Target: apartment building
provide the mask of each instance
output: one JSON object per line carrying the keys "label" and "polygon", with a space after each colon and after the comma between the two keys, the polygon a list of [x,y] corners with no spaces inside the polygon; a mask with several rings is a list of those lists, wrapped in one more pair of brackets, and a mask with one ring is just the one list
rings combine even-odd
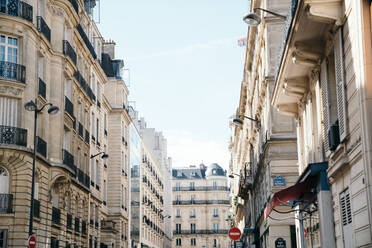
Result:
{"label": "apartment building", "polygon": [[[268,219],[264,214],[264,210],[273,195],[277,192],[295,183],[298,177],[296,131],[296,125],[293,117],[282,114],[271,105],[274,87],[276,59],[279,53],[285,21],[281,18],[263,12],[257,11],[262,23],[255,27],[248,27],[247,43],[243,79],[241,86],[240,100],[235,119],[230,123],[233,131],[230,147],[231,157],[230,165],[231,181],[233,223],[244,233],[241,241],[248,247],[252,245],[259,247],[275,247],[276,239],[281,238],[290,247],[295,247],[296,243],[295,226],[295,217],[289,206],[280,206],[273,210],[287,213],[281,215],[274,211]],[[288,12],[289,0],[273,1],[258,1],[252,0],[250,9],[263,8],[284,15]]]}
{"label": "apartment building", "polygon": [[[124,82],[120,77],[120,70],[123,65],[122,60],[115,60],[112,43],[103,40],[92,18],[92,11],[96,4],[94,0],[22,1],[4,0],[1,5],[0,50],[0,110],[2,114],[0,122],[1,179],[0,188],[0,234],[3,247],[23,247],[27,244],[30,214],[33,150],[37,150],[33,210],[33,232],[37,239],[38,246],[62,247],[128,247],[128,214],[129,210],[128,197],[128,156],[128,147],[121,137],[127,137],[128,133],[118,136],[114,132],[119,132],[127,126],[130,120],[125,107],[128,92]],[[118,106],[109,91],[119,92],[121,89],[123,102]],[[35,115],[37,118],[37,135],[36,146],[33,145]],[[50,103],[59,107],[59,112],[54,115],[49,114],[48,110],[52,110]],[[116,175],[120,169],[120,178],[111,179],[111,175]],[[120,138],[120,145],[115,144],[117,138]],[[108,150],[110,145],[118,150]],[[31,111],[36,107],[44,110]],[[122,120],[114,119],[118,114]],[[102,156],[111,152],[110,157]],[[115,195],[120,190],[120,198]],[[119,131],[114,129],[120,125]]]}
{"label": "apartment building", "polygon": [[230,247],[230,241],[227,234],[230,227],[229,218],[230,201],[229,200],[229,190],[226,172],[218,164],[214,163],[207,167],[202,164],[198,167],[192,166],[185,168],[173,168],[172,172],[173,208],[173,247],[184,247],[223,248]]}

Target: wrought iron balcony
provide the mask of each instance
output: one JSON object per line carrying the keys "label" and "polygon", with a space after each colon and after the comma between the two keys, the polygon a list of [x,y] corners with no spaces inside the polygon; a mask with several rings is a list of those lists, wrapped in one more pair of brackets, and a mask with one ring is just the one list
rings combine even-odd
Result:
{"label": "wrought iron balcony", "polygon": [[91,43],[89,39],[81,25],[79,24],[77,27],[77,29],[84,42],[91,54],[94,59],[98,58],[97,57],[96,53],[95,52],[94,48]]}
{"label": "wrought iron balcony", "polygon": [[33,201],[33,213],[34,217],[39,218],[40,218],[40,201],[39,201],[35,199]]}
{"label": "wrought iron balcony", "polygon": [[47,155],[47,142],[45,142],[42,138],[38,136],[37,141],[37,152],[44,156],[46,159]]}
{"label": "wrought iron balcony", "polygon": [[85,142],[88,143],[90,142],[90,132],[89,134],[88,130],[85,129]]}
{"label": "wrought iron balcony", "polygon": [[175,200],[174,202],[173,200],[173,205],[197,205],[214,204],[225,204],[229,205],[230,203],[230,201],[228,200]]}
{"label": "wrought iron balcony", "polygon": [[46,23],[42,16],[37,16],[37,30],[42,33],[49,42],[51,42],[51,31],[49,27]]}
{"label": "wrought iron balcony", "polygon": [[14,63],[9,62],[5,61],[0,61],[0,79],[2,79],[14,81],[22,83],[25,83],[26,77],[26,71],[25,66]]}
{"label": "wrought iron balcony", "polygon": [[75,228],[74,227],[75,232],[80,232],[80,219],[76,217],[75,216],[75,221],[74,226]]}
{"label": "wrought iron balcony", "polygon": [[10,213],[12,212],[13,202],[13,195],[11,194],[0,194],[0,213]]}
{"label": "wrought iron balcony", "polygon": [[13,16],[20,17],[30,22],[34,21],[33,20],[33,7],[30,5],[22,1],[14,0],[2,0],[1,3],[0,9],[0,13],[7,14]]}
{"label": "wrought iron balcony", "polygon": [[81,72],[77,71],[74,74],[74,76],[75,78],[83,89],[91,100],[94,101],[96,100],[96,98],[93,92],[89,86],[86,81],[80,73]]}
{"label": "wrought iron balcony", "polygon": [[44,98],[45,100],[46,98],[46,85],[44,81],[40,78],[39,79],[38,90],[38,94]]}
{"label": "wrought iron balcony", "polygon": [[76,12],[76,14],[79,14],[79,6],[77,1],[75,0],[69,0],[69,1],[72,5],[74,9]]}
{"label": "wrought iron balcony", "polygon": [[83,126],[79,121],[78,126],[78,132],[79,134],[83,139],[84,135],[84,130]]}
{"label": "wrought iron balcony", "polygon": [[0,125],[0,144],[10,144],[22,146],[26,147],[27,145],[27,131],[28,130],[15,127],[6,126]]}
{"label": "wrought iron balcony", "polygon": [[221,186],[214,187],[212,186],[200,186],[198,187],[173,187],[173,191],[228,191],[230,190],[229,187]]}
{"label": "wrought iron balcony", "polygon": [[60,224],[60,209],[53,207],[52,208],[52,223],[56,224]]}
{"label": "wrought iron balcony", "polygon": [[74,117],[73,112],[74,107],[72,102],[70,101],[68,97],[65,96],[65,111],[72,117]]}
{"label": "wrought iron balcony", "polygon": [[63,163],[66,165],[74,171],[76,170],[76,166],[74,164],[74,156],[70,154],[67,150],[64,149],[62,150],[63,154]]}
{"label": "wrought iron balcony", "polygon": [[204,229],[200,230],[177,230],[172,233],[175,235],[186,235],[203,234],[227,234],[228,232],[229,231],[224,229],[218,230],[213,230]]}
{"label": "wrought iron balcony", "polygon": [[72,229],[72,215],[68,213],[67,212],[67,216],[66,225],[67,229]]}
{"label": "wrought iron balcony", "polygon": [[76,66],[77,59],[77,56],[74,50],[70,44],[67,40],[63,40],[63,53],[69,57]]}

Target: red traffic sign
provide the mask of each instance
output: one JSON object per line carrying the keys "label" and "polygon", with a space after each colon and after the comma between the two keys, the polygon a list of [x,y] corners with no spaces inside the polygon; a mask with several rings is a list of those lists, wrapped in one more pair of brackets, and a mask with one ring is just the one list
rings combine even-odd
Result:
{"label": "red traffic sign", "polygon": [[36,246],[36,238],[35,237],[31,235],[28,240],[28,247],[31,248],[35,248]]}
{"label": "red traffic sign", "polygon": [[230,239],[236,241],[234,240],[239,240],[241,236],[241,232],[239,228],[235,227],[234,227],[229,230],[228,235]]}

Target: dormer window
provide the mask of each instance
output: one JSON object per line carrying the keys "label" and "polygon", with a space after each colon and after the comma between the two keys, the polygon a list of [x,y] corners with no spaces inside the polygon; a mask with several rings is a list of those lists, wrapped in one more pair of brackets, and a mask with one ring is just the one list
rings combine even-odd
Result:
{"label": "dormer window", "polygon": [[217,175],[217,170],[215,169],[213,169],[212,172],[213,175]]}
{"label": "dormer window", "polygon": [[196,173],[195,172],[191,172],[191,176],[194,177],[196,176]]}

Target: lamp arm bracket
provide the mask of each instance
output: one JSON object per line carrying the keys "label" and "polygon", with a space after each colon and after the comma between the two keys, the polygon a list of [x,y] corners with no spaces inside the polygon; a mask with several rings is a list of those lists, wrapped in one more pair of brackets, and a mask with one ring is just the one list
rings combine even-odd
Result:
{"label": "lamp arm bracket", "polygon": [[258,10],[260,10],[271,14],[280,18],[284,19],[288,18],[285,16],[271,11],[261,8],[257,7],[259,8],[254,8],[253,11],[256,12]]}

